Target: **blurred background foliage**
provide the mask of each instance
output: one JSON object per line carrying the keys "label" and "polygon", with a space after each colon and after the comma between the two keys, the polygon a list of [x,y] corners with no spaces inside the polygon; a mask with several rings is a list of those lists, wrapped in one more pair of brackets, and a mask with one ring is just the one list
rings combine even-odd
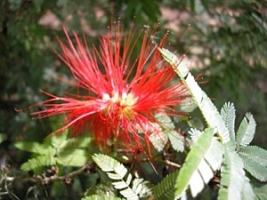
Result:
{"label": "blurred background foliage", "polygon": [[202,77],[203,86],[209,95],[219,107],[226,101],[233,101],[237,107],[239,119],[248,111],[252,112],[256,119],[258,126],[255,143],[266,147],[267,141],[266,133],[267,123],[267,0],[239,0],[235,1],[205,0],[159,0],[155,1],[147,0],[78,0],[74,1],[68,0],[0,0],[0,6],[0,132],[5,134],[7,139],[1,145],[1,151],[5,158],[1,158],[1,163],[6,159],[10,160],[13,166],[19,166],[25,156],[14,150],[13,143],[22,139],[41,140],[55,127],[57,119],[39,120],[33,120],[27,111],[27,107],[45,98],[41,90],[47,91],[60,95],[71,90],[73,82],[68,71],[58,59],[54,51],[58,49],[57,37],[64,38],[61,27],[64,23],[70,30],[86,35],[90,44],[107,31],[107,27],[115,20],[119,20],[124,26],[125,30],[132,26],[143,31],[144,27],[150,27],[155,30],[155,38],[169,30],[169,38],[166,47],[180,54],[187,54],[193,72]]}

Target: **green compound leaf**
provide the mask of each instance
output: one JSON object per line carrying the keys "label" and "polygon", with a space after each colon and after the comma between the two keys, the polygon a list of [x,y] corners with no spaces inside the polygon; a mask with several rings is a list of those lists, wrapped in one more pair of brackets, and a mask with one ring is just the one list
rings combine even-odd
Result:
{"label": "green compound leaf", "polygon": [[243,147],[245,146],[240,146],[238,153],[242,158],[246,158],[251,160],[263,166],[267,167],[267,150],[264,149],[257,146],[249,146]]}
{"label": "green compound leaf", "polygon": [[170,174],[169,174],[159,183],[155,186],[154,185],[153,191],[154,196],[155,194],[156,199],[160,200],[163,199],[167,200],[171,200],[175,199],[175,183],[178,176],[179,171],[178,170],[174,172]]}
{"label": "green compound leaf", "polygon": [[254,160],[249,158],[250,157],[246,157],[242,156],[243,161],[244,165],[244,167],[246,170],[247,171],[253,176],[257,179],[264,182],[267,181],[267,167],[263,165],[262,165]]}
{"label": "green compound leaf", "polygon": [[27,171],[37,169],[44,166],[51,166],[56,164],[56,160],[55,158],[50,156],[51,155],[41,155],[30,159],[24,163],[22,164],[21,169],[25,171]]}
{"label": "green compound leaf", "polygon": [[197,140],[192,146],[191,150],[188,154],[184,164],[181,169],[175,183],[175,197],[177,198],[181,197],[189,185],[193,198],[200,192],[201,192],[204,187],[205,183],[208,183],[213,176],[215,171],[220,168],[222,160],[223,153],[223,149],[220,143],[213,137],[214,133],[214,129],[208,128],[201,134]]}
{"label": "green compound leaf", "polygon": [[52,147],[56,149],[60,149],[62,147],[67,144],[69,138],[68,137],[68,133],[67,131],[59,135],[55,135],[49,136],[45,139],[44,143],[51,145]]}
{"label": "green compound leaf", "polygon": [[177,151],[178,152],[183,152],[185,147],[185,138],[176,131],[174,130],[166,132],[167,135],[169,139],[171,145],[173,149]]}
{"label": "green compound leaf", "polygon": [[165,113],[159,113],[155,115],[155,116],[158,121],[159,122],[154,124],[155,128],[159,130],[158,131],[151,134],[149,138],[151,142],[157,151],[161,152],[164,148],[168,141],[170,141],[171,146],[174,150],[178,152],[182,152],[184,151],[185,141],[184,137],[178,133],[175,129],[175,126],[170,117]]}
{"label": "green compound leaf", "polygon": [[62,165],[64,166],[68,166],[79,167],[85,165],[88,159],[88,155],[85,150],[81,149],[76,149],[70,152],[64,152],[59,154],[57,158],[57,163]]}
{"label": "green compound leaf", "polygon": [[85,165],[89,157],[89,153],[87,150],[91,140],[89,137],[84,137],[68,138],[66,133],[59,136],[51,136],[45,139],[44,143],[32,142],[17,142],[15,145],[16,148],[33,153],[32,157],[21,166],[21,169],[27,171],[36,169],[41,167],[55,165],[59,165],[73,167],[79,167]]}
{"label": "green compound leaf", "polygon": [[195,128],[191,128],[188,132],[189,135],[193,143],[197,141],[197,140],[202,134],[203,133],[199,130]]}
{"label": "green compound leaf", "polygon": [[242,197],[243,185],[245,181],[245,173],[243,169],[243,164],[242,160],[237,153],[229,148],[226,148],[225,156],[224,161],[223,167],[221,173],[221,182],[218,199],[221,200],[231,200],[233,199],[238,200],[242,200]]}
{"label": "green compound leaf", "polygon": [[231,141],[235,141],[235,121],[236,115],[235,113],[236,111],[233,103],[227,102],[223,105],[223,106],[220,113],[224,121],[227,128],[228,128],[231,140]]}
{"label": "green compound leaf", "polygon": [[55,152],[53,148],[48,144],[43,144],[36,142],[30,142],[27,141],[23,142],[17,142],[15,145],[15,147],[21,150],[27,151],[30,152],[37,154],[43,155],[54,154]]}
{"label": "green compound leaf", "polygon": [[170,117],[165,113],[157,113],[155,116],[155,117],[158,121],[161,127],[163,127],[163,129],[167,130],[171,130],[175,129],[175,126]]}
{"label": "green compound leaf", "polygon": [[167,137],[166,133],[162,132],[160,126],[159,129],[160,131],[152,133],[149,137],[149,139],[155,149],[159,152],[163,151],[164,148],[168,141],[168,135]]}
{"label": "green compound leaf", "polygon": [[237,144],[240,145],[247,146],[253,139],[255,134],[256,124],[255,120],[254,119],[252,114],[248,113],[247,113],[241,123],[239,128],[237,132]]}
{"label": "green compound leaf", "polygon": [[253,188],[254,191],[256,195],[258,200],[266,200],[267,198],[267,184],[263,184],[265,185],[258,186]]}
{"label": "green compound leaf", "polygon": [[70,149],[70,150],[78,148],[85,148],[89,147],[89,146],[91,142],[91,138],[87,136],[82,136],[84,137],[80,137],[68,138],[66,139],[67,141],[68,142],[63,145],[65,146],[62,146],[61,151],[64,151]]}
{"label": "green compound leaf", "polygon": [[128,200],[138,200],[142,198],[144,198],[151,194],[151,192],[147,185],[147,182],[140,178],[135,178],[129,173],[128,172],[127,168],[116,160],[106,155],[102,154],[94,154],[92,158],[93,158],[94,162],[99,166],[102,171],[106,173],[108,177],[112,180],[112,184],[116,190],[117,189],[120,193],[120,194]]}
{"label": "green compound leaf", "polygon": [[242,191],[242,200],[254,200],[256,199],[256,195],[255,194],[248,178],[246,176],[245,178]]}

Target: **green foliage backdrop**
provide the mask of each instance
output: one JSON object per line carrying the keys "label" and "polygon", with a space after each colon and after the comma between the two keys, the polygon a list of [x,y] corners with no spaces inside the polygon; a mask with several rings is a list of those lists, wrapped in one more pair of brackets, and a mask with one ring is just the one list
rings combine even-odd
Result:
{"label": "green foliage backdrop", "polygon": [[[246,169],[251,176],[266,181],[266,164],[262,157],[267,153],[262,149],[258,150],[262,153],[255,159],[256,144],[266,148],[267,140],[266,134],[267,124],[267,2],[263,0],[240,0],[236,1],[204,0],[157,0],[153,1],[147,0],[138,1],[114,0],[0,0],[0,141],[0,169],[11,170],[15,175],[23,162],[22,169],[28,171],[40,172],[38,167],[59,164],[60,171],[71,172],[63,166],[82,166],[88,161],[85,148],[89,146],[90,140],[76,139],[67,142],[58,141],[61,145],[57,146],[48,141],[41,143],[45,137],[61,123],[61,119],[57,118],[42,120],[32,119],[28,110],[29,106],[45,98],[40,90],[48,90],[59,95],[69,91],[73,83],[69,72],[58,59],[56,55],[58,48],[57,37],[63,38],[62,25],[66,25],[68,29],[85,35],[91,43],[98,43],[98,37],[104,33],[113,21],[119,20],[126,29],[133,26],[137,29],[143,30],[149,27],[156,31],[150,42],[157,42],[164,32],[169,31],[167,48],[178,54],[186,54],[190,62],[190,70],[199,77],[198,81],[218,107],[222,106],[224,102],[229,101],[234,102],[238,111],[235,121],[246,129],[248,125],[254,119],[249,113],[241,123],[241,120],[248,109],[253,115],[257,124],[257,133],[252,145],[247,145],[252,141],[248,138],[243,139],[249,141],[232,154],[227,155],[223,165],[222,175],[224,183],[236,180],[229,180],[233,169],[240,168],[241,175]],[[56,199],[80,199],[82,192],[87,191],[88,197],[83,199],[121,199],[114,196],[115,192],[106,185],[94,188],[97,182],[108,179],[104,175],[98,172],[96,167],[91,168],[86,165],[82,170],[90,173],[90,179],[88,174],[78,178],[71,184],[64,178],[65,184],[56,183],[51,186],[14,185],[15,191],[17,197],[32,199],[49,199],[51,195]],[[183,144],[186,142],[172,134],[172,128],[165,131],[168,136],[163,146],[170,140],[177,153],[184,151]],[[232,164],[236,157],[241,160],[246,160],[245,164]],[[238,132],[235,145],[239,147],[241,143]],[[27,161],[31,155],[17,149],[25,150],[36,154]],[[249,189],[250,184],[245,175],[243,180]],[[157,179],[154,174],[148,173],[148,179]],[[262,187],[258,194],[263,191],[267,191],[265,186],[259,186],[256,190]],[[229,192],[223,187],[221,198]],[[177,175],[169,177],[171,183],[176,179]],[[96,193],[100,188],[107,193],[106,194]],[[193,127],[199,126],[196,121],[192,121]],[[229,120],[230,126],[233,120],[226,117],[225,121]],[[193,113],[191,117],[198,116],[200,113]],[[233,126],[230,134],[235,135]],[[34,141],[26,144],[20,141]],[[143,180],[135,185],[145,184]],[[71,152],[66,155],[64,148]],[[144,171],[149,167],[143,165]],[[166,188],[162,186],[163,194]],[[194,157],[193,151],[189,156]],[[235,113],[235,109],[228,112]],[[259,171],[254,169],[255,164]],[[0,185],[4,184],[1,178]],[[36,166],[36,160],[40,166]],[[201,196],[205,199],[205,193]]]}

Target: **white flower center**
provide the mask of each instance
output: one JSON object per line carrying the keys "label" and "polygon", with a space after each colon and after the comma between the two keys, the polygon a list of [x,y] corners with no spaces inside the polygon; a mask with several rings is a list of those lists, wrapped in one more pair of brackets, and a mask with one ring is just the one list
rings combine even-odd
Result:
{"label": "white flower center", "polygon": [[133,106],[137,101],[138,98],[134,96],[131,92],[129,93],[123,92],[121,96],[118,92],[114,92],[112,96],[111,96],[108,94],[107,93],[103,94],[102,99],[105,101],[109,101],[115,104],[118,104],[122,106],[129,107]]}

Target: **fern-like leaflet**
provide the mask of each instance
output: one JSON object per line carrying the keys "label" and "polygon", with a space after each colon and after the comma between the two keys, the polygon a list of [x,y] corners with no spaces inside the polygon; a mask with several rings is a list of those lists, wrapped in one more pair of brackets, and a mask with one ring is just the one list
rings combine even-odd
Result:
{"label": "fern-like leaflet", "polygon": [[132,174],[128,172],[127,168],[116,160],[106,155],[102,154],[96,154],[91,157],[94,161],[102,171],[106,173],[109,178],[110,178],[115,189],[117,189],[122,196],[128,200],[138,200],[146,197],[151,194],[151,192],[147,185],[147,182],[145,181],[141,178],[134,178]]}
{"label": "fern-like leaflet", "polygon": [[165,113],[159,113],[155,115],[157,121],[158,122],[154,124],[158,131],[151,134],[149,138],[151,142],[157,151],[161,152],[164,148],[168,141],[169,141],[171,146],[174,150],[178,152],[182,152],[184,151],[185,143],[185,139],[176,129],[175,131],[175,126],[171,118]]}
{"label": "fern-like leaflet", "polygon": [[169,200],[175,199],[175,183],[178,176],[179,171],[178,170],[168,175],[158,184],[153,188],[153,194],[155,195],[156,199],[162,199]]}

